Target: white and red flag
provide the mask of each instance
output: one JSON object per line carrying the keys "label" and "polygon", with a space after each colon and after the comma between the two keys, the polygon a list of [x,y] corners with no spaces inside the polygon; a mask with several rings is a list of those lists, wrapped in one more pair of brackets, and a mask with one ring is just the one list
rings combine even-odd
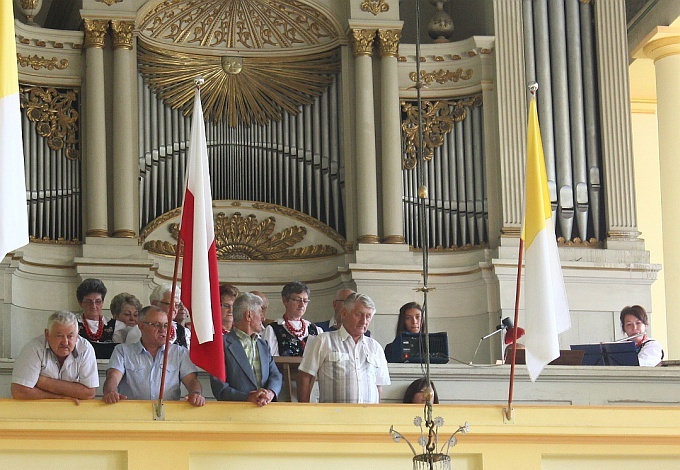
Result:
{"label": "white and red flag", "polygon": [[13,2],[2,0],[0,4],[0,261],[8,253],[29,243],[27,206],[21,121],[13,8]]}
{"label": "white and red flag", "polygon": [[179,238],[183,243],[183,255],[181,300],[189,310],[191,317],[192,338],[190,350],[190,357],[194,364],[221,380],[226,381],[219,288],[219,280],[211,194],[204,120],[200,96],[200,85],[196,84],[186,176],[185,194],[182,210]]}

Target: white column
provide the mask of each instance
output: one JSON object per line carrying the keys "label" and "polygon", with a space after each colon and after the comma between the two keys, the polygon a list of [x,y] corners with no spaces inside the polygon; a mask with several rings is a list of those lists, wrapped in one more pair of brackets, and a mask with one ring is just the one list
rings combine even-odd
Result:
{"label": "white column", "polygon": [[402,193],[402,169],[400,104],[397,63],[398,48],[401,31],[388,29],[379,29],[378,34],[381,71],[381,98],[382,166],[381,180],[382,184],[383,233],[383,243],[400,244],[404,243],[403,228]]}
{"label": "white column", "polygon": [[522,221],[522,204],[524,181],[524,156],[526,152],[526,136],[527,108],[524,66],[524,40],[522,27],[522,0],[494,0],[494,18],[496,33],[496,65],[497,75],[499,152],[502,207],[501,245],[518,243]]}
{"label": "white column", "polygon": [[84,109],[86,136],[84,159],[83,185],[85,190],[84,209],[86,220],[86,236],[103,237],[108,237],[107,181],[106,144],[105,91],[104,86],[104,62],[103,51],[108,20],[85,19],[85,72]]}
{"label": "white column", "polygon": [[680,317],[677,313],[680,309],[680,245],[675,238],[680,231],[680,220],[677,209],[680,205],[680,187],[676,178],[680,173],[680,134],[676,125],[680,120],[680,89],[677,85],[677,81],[680,76],[680,28],[658,27],[643,49],[644,55],[654,60],[656,80],[658,135],[663,247],[663,266],[665,281],[668,345],[667,357],[677,357],[680,353]]}
{"label": "white column", "polygon": [[357,210],[358,243],[379,243],[378,228],[378,221],[376,151],[375,135],[372,57],[373,43],[376,30],[354,29],[352,33],[352,44],[355,57],[355,121],[354,125],[356,137],[355,144]]}
{"label": "white column", "polygon": [[134,22],[126,21],[112,20],[111,24],[113,33],[114,60],[113,75],[113,90],[114,96],[113,111],[113,207],[114,237],[125,238],[132,238],[137,234],[138,216],[135,202],[138,190],[137,151],[136,135],[134,128],[137,107],[136,64],[135,53],[133,49],[133,36]]}

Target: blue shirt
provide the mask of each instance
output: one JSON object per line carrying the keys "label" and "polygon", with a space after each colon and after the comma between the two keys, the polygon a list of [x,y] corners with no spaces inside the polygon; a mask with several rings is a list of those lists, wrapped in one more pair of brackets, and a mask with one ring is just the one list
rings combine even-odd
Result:
{"label": "blue shirt", "polygon": [[[123,377],[118,387],[118,392],[134,400],[157,400],[160,390],[164,350],[164,346],[157,351],[155,360],[143,346],[141,342],[119,344],[115,348],[109,362],[109,368],[113,368],[123,373]],[[180,380],[192,373],[197,373],[198,369],[190,360],[187,349],[170,343],[165,384],[164,399],[171,400],[179,400],[181,396]]]}

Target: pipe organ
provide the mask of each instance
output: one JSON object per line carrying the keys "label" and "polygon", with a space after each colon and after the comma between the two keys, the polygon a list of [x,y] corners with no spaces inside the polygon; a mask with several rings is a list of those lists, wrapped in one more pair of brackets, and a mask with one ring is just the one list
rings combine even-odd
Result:
{"label": "pipe organ", "polygon": [[[488,219],[484,173],[483,125],[481,95],[470,98],[436,102],[423,102],[425,118],[423,124],[425,139],[424,160],[417,163],[408,156],[409,132],[403,132],[403,140],[406,148],[403,173],[403,200],[405,240],[410,246],[423,247],[423,237],[418,220],[422,216],[418,202],[419,172],[423,171],[423,180],[428,189],[425,204],[430,248],[452,249],[485,245],[488,241],[487,223]],[[401,107],[407,112],[402,129],[409,129],[409,114],[418,103],[406,103]]]}
{"label": "pipe organ", "polygon": [[557,2],[545,0],[525,1],[523,3],[523,15],[527,82],[538,81],[537,100],[550,194],[556,222],[556,234],[565,241],[604,241],[604,192],[601,187],[601,153],[596,61],[595,26],[593,20],[593,2],[570,0]]}
{"label": "pipe organ", "polygon": [[29,219],[29,234],[32,241],[76,241],[82,239],[81,202],[81,170],[78,109],[79,109],[79,89],[46,87],[23,85],[19,88],[22,111],[22,131],[24,147],[24,161],[27,192],[26,196]]}
{"label": "pipe organ", "polygon": [[[339,78],[337,74],[328,89],[310,104],[298,106],[298,114],[283,112],[280,121],[270,121],[263,125],[238,123],[234,128],[225,121],[206,123],[206,134],[213,200],[246,200],[274,203],[300,211],[325,223],[344,236],[344,166],[340,149],[341,121]],[[160,215],[181,205],[191,117],[185,117],[180,109],[172,109],[150,90],[140,74],[138,82],[140,101],[139,111],[140,215],[140,228]]]}

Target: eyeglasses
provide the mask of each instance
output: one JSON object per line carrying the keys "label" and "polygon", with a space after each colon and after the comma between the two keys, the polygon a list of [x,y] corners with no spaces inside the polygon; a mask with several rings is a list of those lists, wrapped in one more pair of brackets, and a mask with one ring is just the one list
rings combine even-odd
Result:
{"label": "eyeglasses", "polygon": [[101,299],[91,300],[93,299],[85,299],[84,298],[83,303],[90,305],[98,305],[98,306],[103,304],[103,300]]}
{"label": "eyeglasses", "polygon": [[177,302],[171,303],[172,302],[159,301],[160,304],[168,306],[173,305],[177,309],[179,309],[181,305],[181,302]]}
{"label": "eyeglasses", "polygon": [[232,304],[225,303],[221,303],[221,307],[224,309],[228,309],[230,310],[234,307],[233,306]]}
{"label": "eyeglasses", "polygon": [[167,330],[168,328],[168,323],[164,323],[162,324],[158,322],[149,322],[144,321],[140,322],[143,323],[152,327],[155,329],[160,330]]}
{"label": "eyeglasses", "polygon": [[306,305],[310,303],[310,300],[308,299],[296,298],[291,297],[288,299],[299,304],[303,304]]}

